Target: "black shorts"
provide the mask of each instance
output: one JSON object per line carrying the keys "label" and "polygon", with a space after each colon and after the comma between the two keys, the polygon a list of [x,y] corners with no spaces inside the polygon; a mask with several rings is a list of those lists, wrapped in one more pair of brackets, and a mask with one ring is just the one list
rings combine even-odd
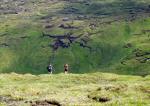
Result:
{"label": "black shorts", "polygon": [[48,72],[52,72],[52,70],[50,69],[48,69]]}
{"label": "black shorts", "polygon": [[63,70],[66,71],[68,71],[68,69]]}

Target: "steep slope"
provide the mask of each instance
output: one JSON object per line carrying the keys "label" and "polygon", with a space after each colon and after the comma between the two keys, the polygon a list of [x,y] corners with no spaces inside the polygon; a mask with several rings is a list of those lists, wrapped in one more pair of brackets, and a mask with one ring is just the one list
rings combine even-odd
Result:
{"label": "steep slope", "polygon": [[51,62],[54,66],[57,74],[63,70],[63,63],[69,63],[71,67],[71,72],[80,73],[91,72],[91,70],[97,70],[102,69],[108,72],[121,74],[146,75],[150,73],[150,24],[149,26],[150,18],[150,4],[149,0],[80,0],[20,0],[11,0],[7,1],[3,0],[0,3],[0,61],[0,68],[1,72],[11,72],[13,71],[19,73],[31,73],[35,74],[46,73],[46,66]]}

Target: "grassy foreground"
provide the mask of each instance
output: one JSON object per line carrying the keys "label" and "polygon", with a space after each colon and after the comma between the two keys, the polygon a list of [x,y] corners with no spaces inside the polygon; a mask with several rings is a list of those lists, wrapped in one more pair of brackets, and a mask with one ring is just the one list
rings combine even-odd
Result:
{"label": "grassy foreground", "polygon": [[18,74],[12,73],[10,74],[1,74],[0,77],[0,106],[31,106],[45,106],[54,105],[61,106],[59,105],[70,106],[78,106],[82,105],[91,106],[149,106],[150,102],[150,76],[143,77],[137,76],[129,76],[113,74],[101,73],[78,74],[72,74],[64,75],[63,73],[54,75],[42,74],[44,75]]}

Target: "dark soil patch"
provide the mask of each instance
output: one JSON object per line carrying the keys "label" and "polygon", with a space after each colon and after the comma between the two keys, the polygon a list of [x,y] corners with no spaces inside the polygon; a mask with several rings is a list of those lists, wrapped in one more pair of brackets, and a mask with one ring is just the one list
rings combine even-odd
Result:
{"label": "dark soil patch", "polygon": [[17,106],[24,100],[22,98],[16,99],[13,98],[9,96],[0,96],[0,102],[6,103],[7,105],[8,106]]}
{"label": "dark soil patch", "polygon": [[99,102],[106,102],[110,101],[110,98],[102,97],[100,97],[99,100]]}
{"label": "dark soil patch", "polygon": [[45,101],[40,100],[42,101],[38,100],[40,101],[31,102],[31,106],[61,106],[61,105],[58,101],[52,100],[43,100]]}
{"label": "dark soil patch", "polygon": [[110,101],[111,99],[107,97],[98,97],[100,98],[96,97],[93,97],[92,99],[98,102],[102,102],[102,103]]}

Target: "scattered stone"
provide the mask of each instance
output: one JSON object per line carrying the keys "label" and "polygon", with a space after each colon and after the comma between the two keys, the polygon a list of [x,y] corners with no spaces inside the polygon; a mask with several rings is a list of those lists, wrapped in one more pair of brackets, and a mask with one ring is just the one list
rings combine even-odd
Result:
{"label": "scattered stone", "polygon": [[72,26],[68,24],[60,24],[59,27],[65,29],[78,29],[78,27]]}
{"label": "scattered stone", "polygon": [[150,52],[146,51],[144,51],[137,49],[138,50],[134,50],[135,56],[137,57],[141,57],[146,55],[150,55]]}
{"label": "scattered stone", "polygon": [[0,44],[0,46],[5,47],[9,47],[9,44],[5,43],[1,43],[3,44]]}
{"label": "scattered stone", "polygon": [[78,15],[76,19],[79,20],[88,19],[88,17],[84,15],[79,15],[79,17]]}
{"label": "scattered stone", "polygon": [[44,27],[47,29],[54,27],[54,25],[53,24],[49,24]]}
{"label": "scattered stone", "polygon": [[61,20],[63,21],[69,21],[69,19],[70,18],[66,17]]}
{"label": "scattered stone", "polygon": [[127,43],[127,44],[122,47],[125,48],[131,48],[132,46],[132,44],[131,43]]}
{"label": "scattered stone", "polygon": [[142,33],[147,34],[145,33],[150,33],[150,30],[142,30]]}
{"label": "scattered stone", "polygon": [[139,57],[141,58],[137,58],[135,59],[141,63],[145,63],[150,61],[150,58],[144,57]]}

